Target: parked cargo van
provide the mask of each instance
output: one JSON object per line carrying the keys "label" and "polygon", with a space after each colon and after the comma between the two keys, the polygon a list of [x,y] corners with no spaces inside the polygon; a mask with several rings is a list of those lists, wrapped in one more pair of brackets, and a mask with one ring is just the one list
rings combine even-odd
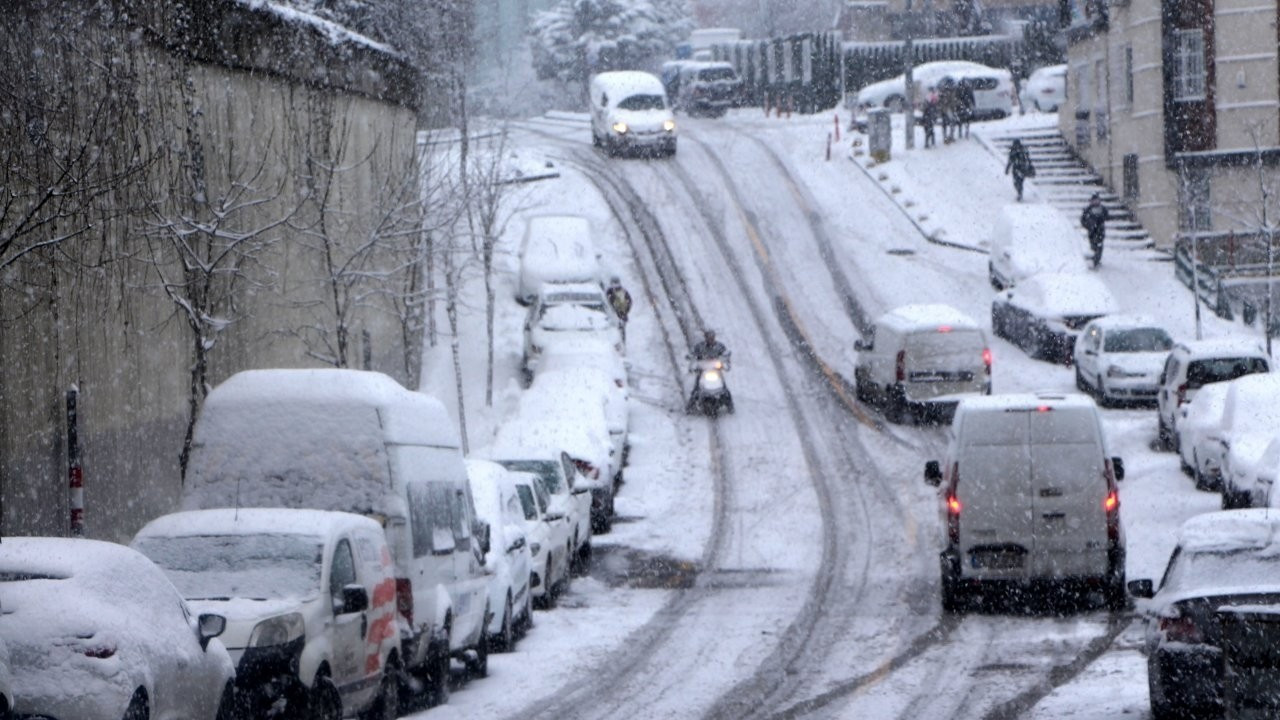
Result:
{"label": "parked cargo van", "polygon": [[341,369],[276,369],[239,372],[211,391],[197,421],[182,505],[186,510],[234,507],[275,507],[346,511],[379,519],[393,558],[397,606],[402,629],[402,657],[406,668],[423,678],[437,700],[447,698],[450,656],[462,658],[481,674],[487,669],[486,579],[483,564],[488,532],[476,519],[457,431],[441,403],[428,395],[408,390],[381,373]]}
{"label": "parked cargo van", "polygon": [[1004,394],[961,401],[952,424],[952,438],[944,460],[925,463],[925,481],[939,488],[945,531],[941,563],[942,605],[948,611],[960,610],[971,596],[986,588],[1022,588],[1040,584],[1073,585],[1100,590],[1111,609],[1125,607],[1125,538],[1120,520],[1117,481],[1124,479],[1121,459],[1108,457],[1097,404],[1084,395]]}
{"label": "parked cargo van", "polygon": [[1083,272],[1085,247],[1079,230],[1055,207],[1045,204],[1018,203],[1003,206],[995,221],[990,241],[989,278],[992,286],[998,290],[1003,290],[1030,276],[1045,272],[1066,273]]}
{"label": "parked cargo van", "polygon": [[855,370],[856,393],[860,400],[882,406],[890,420],[896,422],[930,420],[949,421],[957,403],[962,397],[991,393],[991,356],[985,334],[973,319],[952,307],[941,304],[915,304],[897,308],[876,319],[870,338],[854,342],[859,354]]}
{"label": "parked cargo van", "polygon": [[522,304],[528,304],[535,299],[544,283],[588,283],[599,285],[602,278],[598,252],[592,239],[589,221],[584,217],[572,215],[546,215],[532,217],[528,221],[519,256],[520,277],[517,298]]}

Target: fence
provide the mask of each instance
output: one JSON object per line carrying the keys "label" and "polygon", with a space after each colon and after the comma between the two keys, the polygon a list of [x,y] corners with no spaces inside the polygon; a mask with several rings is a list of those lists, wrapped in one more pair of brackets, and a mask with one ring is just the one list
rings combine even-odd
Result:
{"label": "fence", "polygon": [[1280,264],[1280,251],[1273,250],[1273,262],[1267,263],[1267,239],[1260,234],[1227,233],[1200,234],[1195,240],[1194,257],[1191,237],[1181,237],[1176,240],[1174,251],[1175,275],[1189,288],[1193,289],[1204,303],[1223,319],[1239,318],[1249,325],[1255,325],[1270,293],[1273,316],[1268,330],[1272,336],[1280,335],[1280,320],[1274,316],[1280,313],[1280,285],[1274,281]]}
{"label": "fence", "polygon": [[811,114],[835,107],[843,96],[841,65],[841,37],[835,33],[804,33],[783,38],[741,41],[712,45],[714,59],[732,63],[743,81],[742,104],[749,106],[786,107],[801,113]]}

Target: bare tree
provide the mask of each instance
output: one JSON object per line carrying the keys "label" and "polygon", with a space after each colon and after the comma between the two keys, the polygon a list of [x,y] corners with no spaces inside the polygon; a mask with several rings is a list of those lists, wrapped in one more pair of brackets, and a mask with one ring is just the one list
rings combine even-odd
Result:
{"label": "bare tree", "polygon": [[[1276,185],[1277,177],[1274,165],[1269,163],[1264,151],[1263,138],[1275,136],[1266,123],[1252,123],[1247,131],[1254,145],[1254,156],[1250,164],[1257,195],[1251,198],[1239,198],[1233,202],[1215,203],[1230,218],[1256,236],[1262,247],[1249,253],[1262,261],[1266,285],[1263,301],[1263,324],[1267,353],[1272,354],[1272,329],[1274,325],[1273,290],[1273,277],[1275,273],[1275,259],[1276,223],[1280,210],[1274,207],[1278,197]],[[1197,261],[1193,257],[1193,267]]]}

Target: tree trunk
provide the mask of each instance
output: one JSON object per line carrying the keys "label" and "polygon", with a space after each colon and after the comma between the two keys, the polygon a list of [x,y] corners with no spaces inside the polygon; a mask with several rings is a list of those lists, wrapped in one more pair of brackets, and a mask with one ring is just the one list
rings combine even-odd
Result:
{"label": "tree trunk", "polygon": [[485,403],[486,407],[492,407],[495,343],[494,321],[495,311],[495,296],[492,281],[492,262],[494,238],[487,234],[484,241],[484,252],[483,257],[486,300],[487,363],[486,368],[486,386]]}

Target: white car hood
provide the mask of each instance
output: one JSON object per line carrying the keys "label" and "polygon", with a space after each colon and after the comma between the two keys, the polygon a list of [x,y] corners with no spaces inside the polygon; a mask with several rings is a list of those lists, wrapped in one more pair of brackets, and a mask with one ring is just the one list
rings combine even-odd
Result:
{"label": "white car hood", "polygon": [[1130,373],[1141,373],[1147,377],[1155,377],[1159,375],[1165,363],[1168,353],[1157,353],[1137,352],[1135,353],[1121,353],[1107,354],[1106,359],[1108,364]]}

